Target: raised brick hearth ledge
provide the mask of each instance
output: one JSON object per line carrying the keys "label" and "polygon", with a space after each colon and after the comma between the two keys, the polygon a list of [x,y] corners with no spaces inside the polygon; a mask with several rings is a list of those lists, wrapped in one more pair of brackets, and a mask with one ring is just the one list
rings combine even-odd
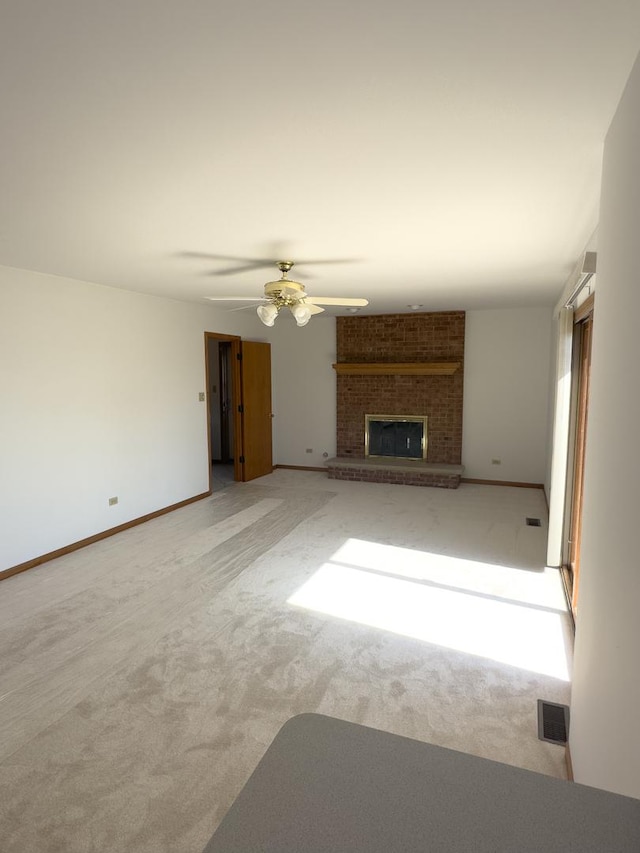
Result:
{"label": "raised brick hearth ledge", "polygon": [[458,487],[464,470],[463,465],[428,463],[422,460],[336,457],[327,461],[328,477],[332,479],[420,486],[427,486],[454,489]]}

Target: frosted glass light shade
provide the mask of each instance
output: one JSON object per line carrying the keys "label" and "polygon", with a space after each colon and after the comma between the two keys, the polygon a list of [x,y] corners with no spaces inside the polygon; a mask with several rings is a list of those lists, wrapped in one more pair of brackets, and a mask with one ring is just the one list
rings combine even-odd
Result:
{"label": "frosted glass light shade", "polygon": [[264,325],[273,327],[278,313],[278,310],[276,306],[272,304],[258,306],[257,313],[259,318]]}
{"label": "frosted glass light shade", "polygon": [[309,322],[311,315],[311,309],[306,305],[300,303],[290,308],[298,326],[305,326]]}

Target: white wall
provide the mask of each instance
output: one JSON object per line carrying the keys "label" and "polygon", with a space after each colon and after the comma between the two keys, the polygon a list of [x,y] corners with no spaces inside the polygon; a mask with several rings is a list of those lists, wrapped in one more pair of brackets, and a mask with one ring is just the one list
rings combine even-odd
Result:
{"label": "white wall", "polygon": [[640,314],[640,286],[638,268],[638,224],[640,220],[640,60],[635,66],[606,140],[598,244],[598,292],[595,309],[585,470],[581,564],[571,714],[570,747],[576,781],[640,798],[640,682],[638,663],[640,644],[640,564],[637,517],[640,506],[640,453],[638,447],[640,404],[638,325]]}
{"label": "white wall", "polygon": [[[0,267],[0,571],[208,490],[206,407],[197,397],[205,388],[204,330],[249,336],[260,324],[255,320],[209,308],[26,271]],[[108,498],[118,496],[118,506],[108,507]]]}
{"label": "white wall", "polygon": [[[543,483],[545,470],[551,307],[476,311],[467,312],[466,323],[463,459],[466,477],[520,482]],[[335,320],[329,317],[313,318],[307,327],[300,328],[282,316],[269,333],[273,358],[275,462],[279,464],[323,466],[323,451],[334,457],[336,450],[336,379],[332,364],[336,359]],[[491,465],[491,457],[502,458],[501,466]]]}
{"label": "white wall", "polygon": [[[466,312],[466,323],[462,461],[465,467],[464,476],[469,478],[542,484],[545,479],[551,310],[549,306],[517,309],[478,310]],[[491,463],[494,458],[502,460],[498,466]]]}
{"label": "white wall", "polygon": [[[334,457],[336,453],[336,375],[332,365],[336,360],[336,320],[330,316],[313,317],[306,327],[298,327],[292,319],[281,315],[268,336],[272,346],[272,367],[274,426],[274,464],[282,464],[321,467],[327,459],[323,454]],[[311,448],[311,455],[305,452]]]}

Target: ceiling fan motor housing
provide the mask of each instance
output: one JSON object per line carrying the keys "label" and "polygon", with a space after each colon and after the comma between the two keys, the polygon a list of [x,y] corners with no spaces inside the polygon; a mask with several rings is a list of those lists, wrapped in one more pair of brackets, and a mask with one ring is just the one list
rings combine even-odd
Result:
{"label": "ceiling fan motor housing", "polygon": [[293,297],[295,299],[305,298],[306,294],[303,287],[300,283],[283,278],[279,280],[266,283],[264,287],[265,296],[271,298],[281,296]]}

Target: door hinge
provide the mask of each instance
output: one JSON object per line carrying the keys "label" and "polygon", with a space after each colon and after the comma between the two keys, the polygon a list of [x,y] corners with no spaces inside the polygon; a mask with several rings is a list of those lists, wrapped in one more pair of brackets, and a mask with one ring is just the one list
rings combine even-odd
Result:
{"label": "door hinge", "polygon": [[240,361],[242,360],[242,353],[240,352],[239,351],[236,355],[237,360]]}
{"label": "door hinge", "polygon": [[241,403],[239,406],[238,404],[238,412],[240,413],[244,413],[244,407]]}
{"label": "door hinge", "polygon": [[239,462],[242,464],[246,463],[245,462],[245,458],[242,454],[239,458]]}

